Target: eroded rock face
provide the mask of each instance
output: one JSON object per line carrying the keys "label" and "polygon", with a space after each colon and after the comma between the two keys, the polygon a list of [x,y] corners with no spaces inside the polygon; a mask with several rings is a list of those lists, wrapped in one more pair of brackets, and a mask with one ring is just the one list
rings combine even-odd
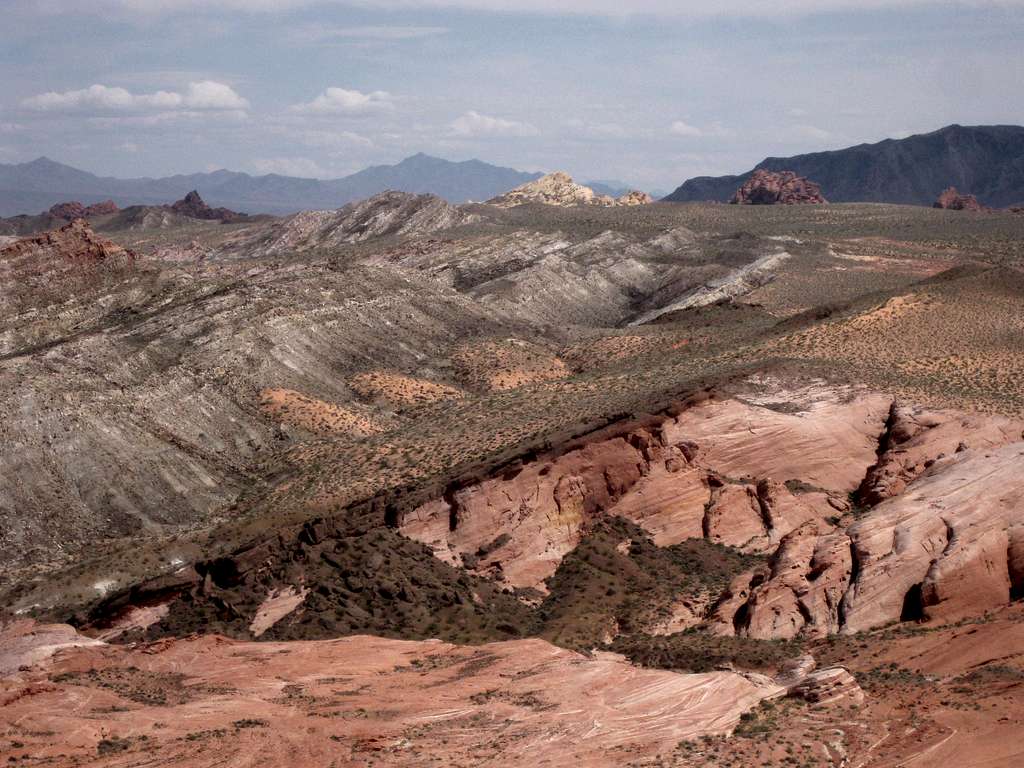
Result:
{"label": "eroded rock face", "polygon": [[960,194],[955,187],[949,187],[941,193],[933,205],[934,208],[953,210],[982,211],[986,208],[980,204],[974,195],[966,194]]}
{"label": "eroded rock face", "polygon": [[728,672],[689,674],[636,668],[615,654],[600,653],[587,657],[535,639],[468,647],[433,641],[412,642],[363,636],[301,643],[246,643],[210,635],[133,647],[97,645],[70,649],[0,683],[0,728],[19,734],[18,747],[0,745],[0,758],[28,753],[39,759],[91,763],[106,746],[123,758],[170,764],[193,758],[201,749],[203,764],[221,761],[250,764],[328,764],[339,755],[376,756],[388,765],[461,764],[584,764],[590,766],[620,766],[623,758],[653,760],[669,755],[682,740],[730,732],[743,714],[764,699],[780,696],[785,690],[771,681]]}
{"label": "eroded rock face", "polygon": [[1004,605],[1022,590],[1021,537],[1024,533],[1024,443],[1018,442],[990,450],[970,449],[935,464],[902,495],[882,503],[849,529],[858,574],[843,601],[844,631],[851,633],[901,619],[929,619],[952,621]]}
{"label": "eroded rock face", "polygon": [[39,266],[45,268],[45,260],[58,260],[83,264],[126,266],[135,261],[135,254],[110,240],[94,233],[85,219],[76,219],[57,230],[45,233],[35,237],[20,239],[0,250],[0,259],[13,260],[29,255],[44,263]]}
{"label": "eroded rock face", "polygon": [[791,171],[774,172],[758,169],[736,192],[729,203],[736,204],[759,205],[784,204],[822,204],[827,202],[817,184]]}
{"label": "eroded rock face", "polygon": [[75,219],[115,213],[120,209],[112,200],[108,200],[87,206],[77,201],[72,201],[56,204],[49,209],[49,214],[57,218],[65,219],[70,221]]}
{"label": "eroded rock face", "polygon": [[891,409],[887,429],[878,463],[868,472],[858,492],[862,502],[873,505],[902,493],[911,482],[937,461],[970,447],[983,449],[1000,446],[1024,438],[1024,422],[999,416],[986,416],[894,403]]}
{"label": "eroded rock face", "polygon": [[721,602],[713,615],[712,621],[718,633],[763,639],[792,638],[800,635],[820,637],[836,632],[841,628],[840,604],[850,582],[852,567],[849,539],[841,532],[824,532],[820,523],[808,522],[784,536],[767,569],[740,578],[731,587],[726,600]]}
{"label": "eroded rock face", "polygon": [[[527,587],[542,591],[564,556],[575,547],[586,527],[600,516],[618,515],[642,526],[661,547],[699,536],[751,552],[770,552],[792,531],[814,521],[824,534],[831,527],[823,521],[846,509],[845,496],[854,489],[876,457],[878,435],[883,432],[889,399],[814,386],[792,392],[769,387],[760,391],[765,403],[730,399],[702,402],[647,427],[639,427],[620,436],[596,440],[562,454],[533,461],[520,468],[453,491],[412,511],[401,522],[402,533],[431,547],[441,560],[516,587]],[[777,405],[776,398],[798,399],[806,409],[791,413]],[[786,487],[784,480],[797,480],[798,494]]]}
{"label": "eroded rock face", "polygon": [[1016,442],[991,449],[967,449],[936,462],[900,494],[883,501],[846,529],[822,529],[820,521],[810,521],[784,537],[769,566],[738,578],[713,612],[712,621],[716,632],[766,639],[801,635],[819,637],[838,632],[852,633],[899,621],[953,621],[996,609],[1024,595],[1024,443]]}

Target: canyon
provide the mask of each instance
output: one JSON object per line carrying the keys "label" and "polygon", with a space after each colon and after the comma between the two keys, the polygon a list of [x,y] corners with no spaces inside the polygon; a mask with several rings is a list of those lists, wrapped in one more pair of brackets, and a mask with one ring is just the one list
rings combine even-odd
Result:
{"label": "canyon", "polygon": [[387,192],[340,208],[275,218],[220,216],[195,199],[175,210],[130,207],[68,222],[20,218],[0,248],[0,276],[13,288],[0,299],[0,759],[67,765],[245,765],[286,760],[356,765],[485,765],[574,760],[596,766],[767,764],[793,757],[810,765],[894,766],[955,755],[963,766],[1013,765],[1021,756],[1019,708],[1024,694],[1024,325],[1020,217],[1000,210],[976,216],[897,206],[803,205],[610,205],[560,181],[551,200],[544,179],[502,203],[454,205],[434,195]]}

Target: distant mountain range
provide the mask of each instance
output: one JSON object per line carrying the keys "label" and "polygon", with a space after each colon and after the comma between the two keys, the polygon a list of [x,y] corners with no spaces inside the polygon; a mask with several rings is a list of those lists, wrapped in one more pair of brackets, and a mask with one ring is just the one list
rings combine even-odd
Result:
{"label": "distant mountain range", "polygon": [[786,158],[767,158],[748,173],[733,176],[692,178],[663,199],[670,202],[725,201],[758,169],[773,171],[791,170],[819,184],[825,197],[832,202],[881,202],[930,205],[944,189],[954,186],[962,192],[972,194],[986,206],[1003,207],[1024,201],[1024,126],[969,126],[951,125],[934,132],[831,151],[807,154]]}
{"label": "distant mountain range", "polygon": [[197,190],[210,205],[251,213],[283,214],[312,209],[333,209],[387,190],[435,194],[453,203],[488,199],[541,176],[474,160],[453,162],[420,153],[393,165],[373,166],[344,178],[325,180],[291,177],[274,174],[259,176],[222,170],[212,172],[159,178],[120,179],[95,175],[42,157],[24,164],[0,165],[0,216],[41,212],[58,202],[76,200],[86,204],[112,199],[120,206],[167,204],[179,199],[192,190]]}

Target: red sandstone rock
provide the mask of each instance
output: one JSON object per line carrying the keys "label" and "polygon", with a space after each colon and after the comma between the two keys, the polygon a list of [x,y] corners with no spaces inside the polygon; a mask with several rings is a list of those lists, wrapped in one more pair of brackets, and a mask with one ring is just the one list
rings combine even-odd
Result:
{"label": "red sandstone rock", "polygon": [[0,649],[25,646],[31,668],[0,679],[0,731],[12,736],[0,742],[0,760],[16,762],[25,754],[54,766],[102,763],[169,765],[391,765],[537,765],[620,766],[628,762],[656,763],[670,757],[681,741],[730,732],[743,714],[764,699],[782,696],[784,689],[769,679],[728,672],[689,674],[638,668],[612,654],[581,655],[536,639],[468,647],[433,641],[404,641],[365,636],[322,641],[279,643],[238,642],[210,635],[136,646],[97,645],[75,648],[73,644],[92,642],[65,626],[58,634],[66,648],[57,655],[33,652],[24,625],[0,634]]}
{"label": "red sandstone rock", "polygon": [[905,406],[894,403],[890,411],[887,434],[878,463],[868,472],[858,493],[862,501],[872,505],[902,493],[911,482],[940,458],[953,455],[961,445],[973,448],[993,448],[1024,438],[1024,421],[997,416],[987,416],[913,406]]}
{"label": "red sandstone rock", "polygon": [[867,629],[903,618],[952,621],[1003,606],[1015,595],[1024,594],[1024,443],[1016,442],[993,450],[966,450],[935,464],[902,495],[882,503],[849,529],[858,573],[843,602],[845,633]]}
{"label": "red sandstone rock", "polygon": [[[97,265],[124,266],[134,262],[136,257],[134,253],[101,236],[94,233],[86,220],[78,218],[57,230],[32,237],[20,239],[0,250],[0,258],[15,259],[21,257],[37,257],[36,261],[58,259],[62,261]],[[40,268],[46,268],[48,264],[40,264]]]}
{"label": "red sandstone rock", "polygon": [[821,194],[819,185],[791,171],[771,172],[759,168],[753,174],[750,179],[741,186],[730,201],[733,204],[752,204],[756,205],[775,204],[822,204],[828,202]]}
{"label": "red sandstone rock", "polygon": [[114,213],[118,212],[119,208],[111,199],[102,202],[87,206],[77,201],[72,201],[56,204],[49,209],[49,214],[55,217],[70,220]]}
{"label": "red sandstone rock", "polygon": [[983,211],[981,210],[988,210],[978,202],[974,195],[968,195],[960,194],[955,187],[951,186],[942,192],[933,205],[934,208],[954,210]]}

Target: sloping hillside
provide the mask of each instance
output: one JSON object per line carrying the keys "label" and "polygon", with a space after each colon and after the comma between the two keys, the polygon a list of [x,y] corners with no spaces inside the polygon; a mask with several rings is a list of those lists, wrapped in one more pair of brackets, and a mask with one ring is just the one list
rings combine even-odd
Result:
{"label": "sloping hillside", "polygon": [[754,169],[741,175],[717,177],[699,177],[688,180],[664,200],[671,202],[726,201],[759,169],[774,171],[789,170],[819,183],[826,198],[834,202],[883,202],[922,205],[931,205],[943,190],[951,186],[976,196],[983,204],[994,207],[1005,207],[1024,200],[1024,126],[969,126],[951,125],[934,132],[831,151],[814,153],[785,158],[767,158]]}

